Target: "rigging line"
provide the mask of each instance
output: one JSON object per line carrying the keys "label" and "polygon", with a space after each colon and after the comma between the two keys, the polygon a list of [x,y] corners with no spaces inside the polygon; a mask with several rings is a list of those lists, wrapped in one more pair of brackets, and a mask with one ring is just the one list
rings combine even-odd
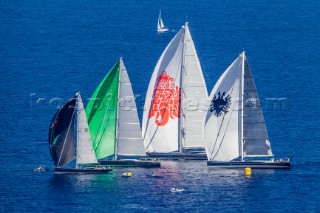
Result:
{"label": "rigging line", "polygon": [[[156,127],[156,131],[155,129],[154,133],[151,138],[149,143],[146,147],[147,150],[148,148],[152,142],[153,138],[154,138],[157,131],[158,131],[159,125],[157,125],[154,123],[153,122],[151,128],[152,130],[155,125]],[[177,70],[174,80],[174,82],[176,82],[178,73],[180,72],[178,71]],[[180,89],[180,98],[179,96],[180,103],[181,101],[181,87]],[[166,108],[167,108],[169,100],[167,100],[166,103]],[[161,117],[163,117],[163,113],[164,114],[166,110],[164,110],[161,115]],[[155,89],[153,92],[153,98],[152,102],[154,99],[154,93]],[[159,80],[156,87],[156,89],[159,83]],[[182,57],[181,56],[180,61],[182,61]],[[179,108],[181,108],[181,102],[180,104]],[[148,119],[148,123],[149,125],[149,120],[151,119]],[[151,108],[152,104],[151,103],[150,107]],[[151,109],[149,110],[149,114],[150,112]],[[180,111],[180,109],[178,110]],[[181,39],[182,41],[182,38]],[[181,68],[180,69],[181,71]]]}
{"label": "rigging line", "polygon": [[[62,154],[64,150],[66,142],[68,137],[66,137],[64,143],[63,142],[63,147],[59,157],[58,164],[59,165],[61,160]],[[70,129],[72,122],[73,124],[73,119],[75,111],[74,109],[71,119],[71,121],[68,127],[67,134],[66,135],[68,136]]]}
{"label": "rigging line", "polygon": [[[217,155],[219,151],[220,150],[224,139],[226,134],[226,131],[223,136],[220,144],[217,151],[213,157],[212,159],[214,159]],[[226,129],[228,128],[231,120],[232,115],[234,111],[235,110],[232,110],[230,118],[227,124],[227,128]],[[213,153],[212,151],[211,155]]]}
{"label": "rigging line", "polygon": [[[224,120],[224,119],[226,115],[227,114],[224,114],[221,124],[219,128],[218,134],[217,135],[214,146],[211,152],[211,157],[213,153],[217,143],[218,137],[219,139],[220,131],[221,130]],[[217,154],[221,147],[223,140],[225,136],[226,132],[225,132],[222,138],[222,141],[221,141],[217,151],[213,158],[211,158],[211,160],[215,158]],[[233,83],[232,89],[230,94],[232,94],[234,89],[234,85]],[[229,123],[231,119],[231,117],[230,115],[230,120],[228,121],[227,128],[229,125]],[[236,79],[237,79],[238,73],[237,71]],[[233,111],[232,112],[233,114]]]}

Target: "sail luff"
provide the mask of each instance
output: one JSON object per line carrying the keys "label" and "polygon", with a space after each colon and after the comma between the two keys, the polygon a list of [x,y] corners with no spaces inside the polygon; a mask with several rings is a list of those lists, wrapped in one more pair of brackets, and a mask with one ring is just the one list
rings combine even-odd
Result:
{"label": "sail luff", "polygon": [[244,155],[244,136],[243,138],[244,131],[243,133],[244,128],[244,124],[243,120],[244,116],[244,67],[245,57],[245,53],[243,50],[242,55],[242,60],[241,83],[241,117],[240,115],[241,123],[241,130],[240,135],[241,133],[240,142],[240,154],[241,160],[242,162],[244,158],[243,153]]}

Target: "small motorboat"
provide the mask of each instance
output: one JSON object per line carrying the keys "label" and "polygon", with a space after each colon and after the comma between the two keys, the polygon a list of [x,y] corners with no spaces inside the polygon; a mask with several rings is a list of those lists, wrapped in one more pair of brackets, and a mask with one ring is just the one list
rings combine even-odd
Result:
{"label": "small motorboat", "polygon": [[38,167],[33,169],[33,171],[38,172],[42,172],[49,171],[49,169],[44,166],[38,166]]}
{"label": "small motorboat", "polygon": [[122,177],[132,177],[132,172],[124,172],[122,175]]}
{"label": "small motorboat", "polygon": [[161,175],[157,173],[154,173],[150,175],[146,175],[146,177],[155,178],[163,178],[163,176],[161,176]]}
{"label": "small motorboat", "polygon": [[181,188],[174,188],[174,187],[170,189],[170,192],[181,192],[185,190]]}

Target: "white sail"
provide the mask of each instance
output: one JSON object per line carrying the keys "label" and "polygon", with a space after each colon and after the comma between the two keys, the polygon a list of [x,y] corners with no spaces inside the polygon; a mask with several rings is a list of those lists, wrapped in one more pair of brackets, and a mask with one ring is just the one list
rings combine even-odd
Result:
{"label": "white sail", "polygon": [[177,151],[179,148],[179,138],[180,126],[179,122],[180,112],[179,113],[180,105],[180,94],[182,57],[184,42],[184,38],[185,28],[183,27],[171,41],[162,54],[153,72],[146,95],[143,117],[142,132],[144,139],[144,145],[147,152],[164,152],[162,153]]}
{"label": "white sail", "polygon": [[202,126],[203,122],[203,117],[205,116],[206,112],[203,107],[208,97],[207,89],[203,75],[199,59],[189,30],[188,23],[186,23],[185,28],[184,46],[183,55],[182,80],[181,103],[182,101],[181,122],[181,134],[182,132],[181,141],[182,145],[184,149],[200,148],[204,148],[203,134],[203,130]]}
{"label": "white sail", "polygon": [[145,156],[145,149],[144,149],[142,137],[135,99],[133,92],[131,83],[125,66],[122,59],[120,59],[120,65],[119,88],[118,115],[118,124],[117,149],[117,157],[120,158],[123,156],[138,157]]}
{"label": "white sail", "polygon": [[97,160],[94,153],[90,136],[89,129],[86,116],[82,99],[80,93],[76,93],[77,99],[77,107],[76,105],[77,113],[77,132],[76,130],[77,140],[77,151],[76,162],[77,166],[81,164],[86,164],[97,163]]}
{"label": "white sail", "polygon": [[220,161],[229,161],[240,156],[241,147],[239,146],[239,142],[241,139],[241,87],[242,63],[242,58],[238,57],[227,69],[216,83],[209,97],[211,104],[205,120],[205,146],[207,155],[209,160]]}
{"label": "white sail", "polygon": [[146,97],[143,118],[142,132],[144,137],[144,142],[147,152],[158,152],[162,153],[178,151],[182,152],[188,149],[193,149],[204,148],[203,133],[202,125],[204,116],[206,112],[202,107],[208,96],[206,87],[197,53],[188,27],[187,22],[168,45],[162,54],[155,68],[150,81]]}
{"label": "white sail", "polygon": [[243,155],[248,157],[253,156],[272,156],[271,146],[269,140],[265,122],[263,115],[261,106],[257,91],[251,71],[248,63],[246,57],[244,59],[244,101],[243,108],[244,106],[243,119],[243,141],[244,145],[243,151],[244,151]]}

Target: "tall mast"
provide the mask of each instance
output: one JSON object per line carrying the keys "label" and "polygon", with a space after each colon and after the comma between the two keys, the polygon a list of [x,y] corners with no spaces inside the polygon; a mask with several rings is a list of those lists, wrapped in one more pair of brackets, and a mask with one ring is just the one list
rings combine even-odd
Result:
{"label": "tall mast", "polygon": [[117,106],[116,111],[117,109],[116,124],[116,137],[114,149],[114,160],[117,160],[118,158],[117,150],[118,146],[119,127],[119,100],[120,92],[120,88],[119,84],[120,84],[121,71],[122,55],[121,56],[119,62],[120,62],[119,65],[119,70],[118,87],[118,96],[116,102],[117,100]]}
{"label": "tall mast", "polygon": [[244,122],[243,123],[244,118],[244,71],[245,55],[245,51],[243,51],[242,54],[242,65],[241,82],[241,94],[242,92],[241,99],[242,97],[241,104],[241,140],[240,138],[241,142],[241,161],[245,160],[244,159],[243,152],[244,154],[244,135],[243,137],[244,131],[243,133],[244,127],[243,128]]}
{"label": "tall mast", "polygon": [[74,139],[75,137],[76,154],[76,169],[78,169],[78,158],[79,154],[78,141],[79,137],[78,128],[78,113],[79,109],[77,108],[79,108],[78,103],[79,97],[79,93],[76,93],[76,98],[75,111],[76,113],[74,125],[75,132],[74,135],[75,133]]}
{"label": "tall mast", "polygon": [[185,38],[186,30],[188,26],[188,22],[186,22],[184,27],[185,29],[183,40],[182,57],[181,69],[180,76],[180,109],[179,115],[180,113],[180,118],[178,124],[178,140],[179,152],[182,153],[183,151],[182,136],[181,130],[182,132],[182,126],[183,114],[183,107],[185,107],[181,104],[183,104],[182,96],[183,97],[182,93],[184,92],[184,86],[183,82],[184,78],[183,77],[183,73],[185,70],[185,56],[184,52],[185,48]]}

